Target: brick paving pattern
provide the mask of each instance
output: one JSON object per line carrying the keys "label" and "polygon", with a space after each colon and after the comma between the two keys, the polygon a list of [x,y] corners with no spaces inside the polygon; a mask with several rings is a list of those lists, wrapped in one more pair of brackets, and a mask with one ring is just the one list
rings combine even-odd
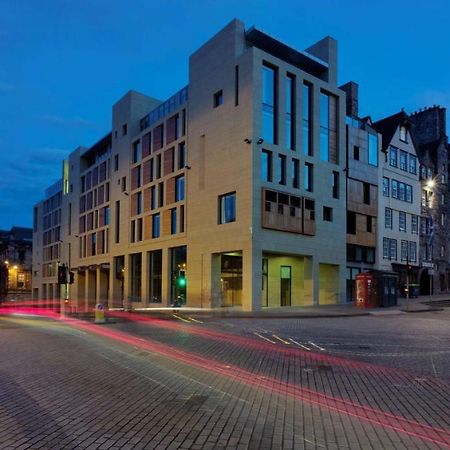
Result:
{"label": "brick paving pattern", "polygon": [[230,320],[211,320],[204,323],[189,323],[178,321],[121,322],[105,325],[70,325],[52,320],[15,316],[0,316],[0,449],[346,449],[425,449],[450,448],[449,312],[411,316],[338,318],[334,319]]}

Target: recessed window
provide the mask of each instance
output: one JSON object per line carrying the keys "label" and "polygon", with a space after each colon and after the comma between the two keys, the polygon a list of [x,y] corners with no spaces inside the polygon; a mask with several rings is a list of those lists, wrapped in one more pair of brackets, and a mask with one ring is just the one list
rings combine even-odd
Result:
{"label": "recessed window", "polygon": [[159,214],[154,214],[152,217],[152,238],[156,238],[160,237],[160,214],[158,213]]}
{"label": "recessed window", "polygon": [[114,171],[118,171],[119,169],[119,154],[116,154],[114,157]]}
{"label": "recessed window", "polygon": [[236,221],[236,192],[232,192],[221,196],[219,196],[219,224],[222,224]]}
{"label": "recessed window", "polygon": [[214,95],[213,99],[213,103],[214,107],[217,107],[223,104],[223,91],[221,90],[217,92]]}
{"label": "recessed window", "polygon": [[304,189],[309,192],[313,192],[313,165],[310,163],[305,162],[304,171]]}
{"label": "recessed window", "polygon": [[332,222],[332,208],[324,206],[323,209],[323,220],[325,221]]}
{"label": "recessed window", "polygon": [[363,203],[369,205],[370,205],[370,184],[368,183],[363,182]]}
{"label": "recessed window", "polygon": [[122,127],[122,134],[123,136],[127,135],[127,124],[123,124]]}
{"label": "recessed window", "polygon": [[261,167],[262,172],[261,173],[263,182],[264,181],[271,182],[272,180],[272,152],[267,150],[262,150],[262,169]]}
{"label": "recessed window", "polygon": [[400,140],[404,142],[407,142],[407,130],[405,126],[401,126],[400,129]]}
{"label": "recessed window", "polygon": [[185,194],[185,180],[184,176],[181,176],[176,178],[175,185],[175,201],[177,202],[183,200],[184,200]]}
{"label": "recessed window", "polygon": [[353,148],[353,159],[355,160],[359,160],[360,158],[360,150],[359,146],[356,146],[356,144]]}

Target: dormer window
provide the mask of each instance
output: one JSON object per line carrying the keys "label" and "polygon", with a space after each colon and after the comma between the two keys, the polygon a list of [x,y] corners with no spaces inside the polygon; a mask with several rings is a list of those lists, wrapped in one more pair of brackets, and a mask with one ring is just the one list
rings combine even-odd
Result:
{"label": "dormer window", "polygon": [[400,129],[400,140],[404,142],[407,142],[407,130],[405,126],[401,126]]}

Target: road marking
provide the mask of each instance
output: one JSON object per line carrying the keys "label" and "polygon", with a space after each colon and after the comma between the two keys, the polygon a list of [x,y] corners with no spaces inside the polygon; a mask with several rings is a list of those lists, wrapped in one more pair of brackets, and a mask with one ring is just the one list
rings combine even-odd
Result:
{"label": "road marking", "polygon": [[322,351],[325,351],[325,348],[321,347],[314,343],[310,341],[308,341],[309,344],[317,348]]}
{"label": "road marking", "polygon": [[192,317],[188,316],[188,319],[194,322],[200,323],[204,323],[203,321],[196,319]]}
{"label": "road marking", "polygon": [[291,345],[291,343],[274,334],[271,336],[274,337],[276,339],[277,339],[283,343],[287,345]]}
{"label": "road marking", "polygon": [[173,316],[174,317],[185,322],[190,323],[191,323],[190,321],[182,317],[175,314],[172,314]]}
{"label": "road marking", "polygon": [[263,339],[274,344],[276,344],[276,342],[256,332],[254,332],[254,334]]}
{"label": "road marking", "polygon": [[303,348],[309,351],[311,351],[311,349],[304,345],[298,342],[291,338],[289,338],[290,341]]}

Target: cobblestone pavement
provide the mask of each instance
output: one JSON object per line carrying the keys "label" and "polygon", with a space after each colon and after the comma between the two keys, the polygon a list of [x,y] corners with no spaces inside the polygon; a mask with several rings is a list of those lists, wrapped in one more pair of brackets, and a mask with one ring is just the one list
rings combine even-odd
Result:
{"label": "cobblestone pavement", "polygon": [[430,313],[321,319],[212,319],[199,321],[179,312],[170,320],[127,316],[129,320],[103,325],[74,321],[66,322],[26,316],[0,316],[0,449],[223,449],[347,449],[427,449],[450,448],[450,310]]}

